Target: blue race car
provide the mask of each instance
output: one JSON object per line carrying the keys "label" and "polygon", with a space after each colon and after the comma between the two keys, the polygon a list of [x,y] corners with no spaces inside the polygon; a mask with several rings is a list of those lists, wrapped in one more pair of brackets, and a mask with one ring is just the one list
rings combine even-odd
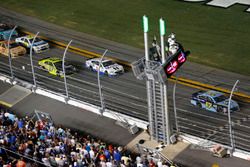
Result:
{"label": "blue race car", "polygon": [[[0,23],[0,41],[3,41],[8,40],[9,37],[13,28],[12,26],[5,24]],[[14,30],[11,37],[11,40],[14,40],[18,35],[17,31],[15,30]]]}
{"label": "blue race car", "polygon": [[[202,108],[212,112],[221,112],[226,113],[228,110],[228,105],[229,99],[222,93],[217,91],[211,90],[207,91],[200,91],[193,94],[192,95],[191,104],[200,108]],[[238,111],[240,110],[239,106],[237,102],[231,99],[230,112],[234,111]]]}

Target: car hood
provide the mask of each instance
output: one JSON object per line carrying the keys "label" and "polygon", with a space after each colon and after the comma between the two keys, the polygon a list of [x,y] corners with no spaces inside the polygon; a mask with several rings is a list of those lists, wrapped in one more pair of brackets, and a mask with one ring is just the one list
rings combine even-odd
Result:
{"label": "car hood", "polygon": [[36,42],[32,45],[34,46],[37,46],[47,44],[47,42],[43,41],[38,41],[40,42]]}
{"label": "car hood", "polygon": [[106,70],[113,71],[118,71],[123,69],[123,67],[121,65],[117,64],[113,64],[104,68],[108,69]]}
{"label": "car hood", "polygon": [[[65,70],[66,72],[75,71],[75,67],[72,65],[65,65]],[[56,68],[60,71],[63,71],[63,68],[59,67]]]}
{"label": "car hood", "polygon": [[[222,105],[227,107],[229,102],[229,99],[227,99],[223,101],[216,104]],[[232,100],[231,99],[231,104],[230,108],[238,107],[238,103],[236,101]]]}

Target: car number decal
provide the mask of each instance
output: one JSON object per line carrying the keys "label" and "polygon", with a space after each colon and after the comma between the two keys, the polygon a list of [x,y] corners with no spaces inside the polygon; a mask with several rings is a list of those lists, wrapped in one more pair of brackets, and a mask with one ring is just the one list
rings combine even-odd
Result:
{"label": "car number decal", "polygon": [[207,108],[211,108],[212,107],[212,103],[208,102],[205,103],[205,104]]}

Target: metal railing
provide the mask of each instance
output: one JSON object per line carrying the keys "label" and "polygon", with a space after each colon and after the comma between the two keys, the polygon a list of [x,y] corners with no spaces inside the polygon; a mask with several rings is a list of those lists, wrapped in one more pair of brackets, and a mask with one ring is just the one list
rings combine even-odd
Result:
{"label": "metal railing", "polygon": [[22,154],[15,152],[9,149],[2,146],[0,146],[0,149],[4,149],[6,153],[7,154],[9,159],[14,159],[12,158],[17,159],[18,159],[22,157],[24,158],[25,162],[30,162],[34,164],[36,164],[40,166],[52,167],[53,166],[46,165],[40,161],[38,161],[32,158],[33,157],[26,156]]}
{"label": "metal railing", "polygon": [[[175,163],[171,160],[159,150],[147,147],[137,143],[136,146],[138,150],[139,154],[140,152],[141,157],[145,156],[148,158],[146,159],[151,159],[155,161],[165,161],[170,164],[174,164]],[[174,165],[177,167],[180,167],[176,165]]]}

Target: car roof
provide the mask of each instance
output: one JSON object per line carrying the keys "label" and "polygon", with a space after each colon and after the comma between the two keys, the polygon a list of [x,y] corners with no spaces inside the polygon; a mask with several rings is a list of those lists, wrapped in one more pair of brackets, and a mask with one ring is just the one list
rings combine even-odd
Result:
{"label": "car roof", "polygon": [[[100,61],[101,58],[94,58],[90,60],[93,61],[93,60],[96,61]],[[107,62],[112,60],[107,59],[103,59],[102,62]]]}
{"label": "car roof", "polygon": [[212,98],[222,96],[220,95],[225,95],[221,92],[216,91],[212,90],[210,90],[203,93],[203,95],[206,95],[212,97]]}
{"label": "car roof", "polygon": [[60,58],[54,57],[49,57],[51,58],[46,58],[42,60],[45,61],[49,61],[53,63],[59,62],[62,61]]}

